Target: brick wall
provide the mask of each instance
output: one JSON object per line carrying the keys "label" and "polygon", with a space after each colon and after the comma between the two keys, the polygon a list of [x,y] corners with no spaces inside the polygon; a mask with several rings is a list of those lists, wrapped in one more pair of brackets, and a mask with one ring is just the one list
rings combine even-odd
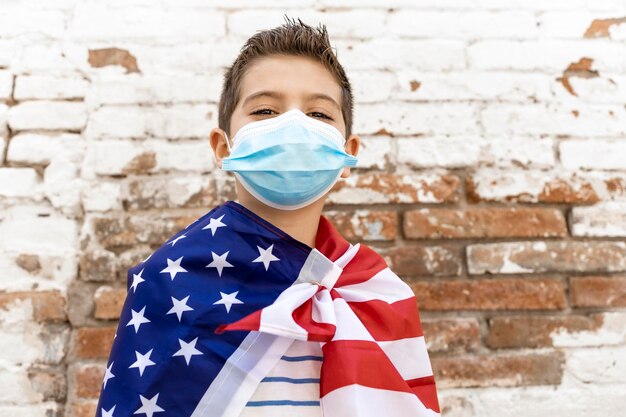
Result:
{"label": "brick wall", "polygon": [[625,0],[388,0],[306,0],[295,3],[276,0],[263,9],[246,0],[128,1],[24,0],[0,4],[0,416],[93,416],[108,354],[125,294],[126,270],[175,233],[219,203],[235,197],[233,174],[217,170],[206,134],[217,122],[217,102],[224,67],[232,62],[244,40],[258,29],[281,25],[283,12],[312,24],[323,20],[352,82],[356,101],[354,131],[362,136],[359,168],[335,186],[325,212],[351,242],[362,241],[382,252],[392,267],[416,292],[445,417],[622,416],[626,407],[626,6]]}

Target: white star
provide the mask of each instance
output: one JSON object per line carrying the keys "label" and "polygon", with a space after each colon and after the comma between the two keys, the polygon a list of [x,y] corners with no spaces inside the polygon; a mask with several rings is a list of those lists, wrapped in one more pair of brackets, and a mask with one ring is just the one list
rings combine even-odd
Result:
{"label": "white star", "polygon": [[181,349],[176,352],[173,356],[184,356],[186,361],[187,365],[189,365],[190,360],[193,355],[200,355],[203,353],[195,348],[198,337],[195,338],[195,339],[188,343],[179,338],[178,340],[180,344]]}
{"label": "white star", "polygon": [[181,321],[182,313],[186,311],[190,311],[194,310],[193,308],[189,307],[186,303],[189,298],[189,295],[181,300],[179,300],[173,297],[171,297],[173,303],[173,307],[165,314],[177,313],[176,314],[179,320],[179,322]]}
{"label": "white star", "polygon": [[150,322],[150,320],[144,317],[144,314],[146,306],[144,306],[139,312],[135,312],[137,311],[131,309],[132,315],[132,319],[128,322],[126,326],[134,325],[135,330],[137,334],[139,328],[141,324],[145,323]]}
{"label": "white star", "polygon": [[136,356],[137,360],[131,365],[130,364],[129,368],[139,368],[140,374],[141,377],[143,373],[143,372],[147,366],[155,365],[155,364],[150,358],[151,352],[152,354],[153,349],[150,349],[148,352],[142,355],[137,351],[135,351]]}
{"label": "white star", "polygon": [[177,273],[182,272],[187,272],[187,270],[185,269],[180,265],[183,258],[183,256],[182,256],[175,261],[173,261],[168,258],[167,259],[168,266],[161,271],[161,273],[169,273],[172,281],[173,281]]}
{"label": "white star", "polygon": [[273,246],[273,244],[266,249],[263,249],[257,245],[258,251],[259,249],[260,256],[253,260],[252,262],[263,262],[264,265],[267,272],[270,262],[279,260],[279,258],[278,258],[272,254]]}
{"label": "white star", "polygon": [[232,305],[233,304],[242,304],[244,303],[236,298],[238,291],[234,292],[230,294],[226,294],[220,291],[221,297],[221,299],[212,304],[221,304],[225,305],[228,314]]}
{"label": "white star", "polygon": [[103,408],[101,408],[101,417],[113,417],[113,412],[116,406],[115,404],[111,409],[107,411]]}
{"label": "white star", "polygon": [[103,378],[104,389],[106,389],[106,387],[107,381],[115,376],[111,371],[113,364],[113,360],[110,365],[106,368],[105,373],[104,380]]}
{"label": "white star", "polygon": [[132,414],[144,413],[147,417],[151,417],[156,412],[161,412],[166,411],[155,403],[158,398],[159,392],[155,396],[149,399],[140,395],[140,399],[142,403],[141,407]]}
{"label": "white star", "polygon": [[216,230],[220,227],[228,226],[220,221],[224,217],[224,213],[223,215],[216,219],[212,218],[210,218],[210,224],[202,228],[202,230],[209,229],[211,229],[212,235],[214,237]]}
{"label": "white star", "polygon": [[211,251],[213,259],[211,263],[205,266],[208,267],[213,267],[217,268],[218,274],[220,277],[224,267],[233,267],[233,265],[229,263],[226,259],[227,255],[228,255],[229,251],[227,251],[223,254],[218,256],[215,252]]}
{"label": "white star", "polygon": [[171,241],[166,243],[173,245],[171,246],[173,246],[180,240],[187,237],[185,236],[187,235],[182,234],[184,235],[179,236]]}
{"label": "white star", "polygon": [[134,294],[136,291],[136,289],[139,283],[146,281],[141,276],[145,268],[138,273],[140,274],[133,274],[133,282],[131,286],[131,289],[132,287]]}

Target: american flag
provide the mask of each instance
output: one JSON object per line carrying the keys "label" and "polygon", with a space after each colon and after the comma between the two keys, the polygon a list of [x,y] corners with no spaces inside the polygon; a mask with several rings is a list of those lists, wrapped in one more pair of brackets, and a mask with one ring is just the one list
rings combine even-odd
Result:
{"label": "american flag", "polygon": [[231,200],[217,206],[173,236],[146,259],[128,270],[127,293],[105,371],[95,417],[141,416],[238,417],[257,386],[296,339],[321,344],[323,355],[320,382],[320,403],[324,417],[347,416],[370,417],[392,414],[399,417],[440,417],[436,386],[422,331],[416,299],[410,287],[391,271],[381,256],[366,245],[353,245],[344,239],[325,216],[321,215],[314,249],[299,241],[237,202]]}

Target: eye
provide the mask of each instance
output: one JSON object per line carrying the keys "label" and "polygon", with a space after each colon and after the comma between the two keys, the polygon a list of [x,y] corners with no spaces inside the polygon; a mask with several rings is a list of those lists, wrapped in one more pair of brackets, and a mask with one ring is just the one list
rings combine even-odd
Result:
{"label": "eye", "polygon": [[253,112],[251,114],[255,115],[257,114],[262,115],[268,115],[272,113],[261,113],[264,112],[273,112],[273,110],[266,108],[262,108],[264,109],[260,109]]}
{"label": "eye", "polygon": [[320,112],[312,112],[309,114],[314,114],[319,116],[313,116],[315,117],[319,117],[330,120],[334,120],[332,118],[328,116],[324,113]]}

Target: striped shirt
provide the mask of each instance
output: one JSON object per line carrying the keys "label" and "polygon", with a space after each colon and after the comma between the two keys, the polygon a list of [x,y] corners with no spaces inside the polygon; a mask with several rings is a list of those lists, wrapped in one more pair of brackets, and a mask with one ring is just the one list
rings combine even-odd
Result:
{"label": "striped shirt", "polygon": [[322,357],[322,350],[319,342],[311,342],[295,340],[276,365],[259,384],[239,417],[321,417],[319,386]]}

